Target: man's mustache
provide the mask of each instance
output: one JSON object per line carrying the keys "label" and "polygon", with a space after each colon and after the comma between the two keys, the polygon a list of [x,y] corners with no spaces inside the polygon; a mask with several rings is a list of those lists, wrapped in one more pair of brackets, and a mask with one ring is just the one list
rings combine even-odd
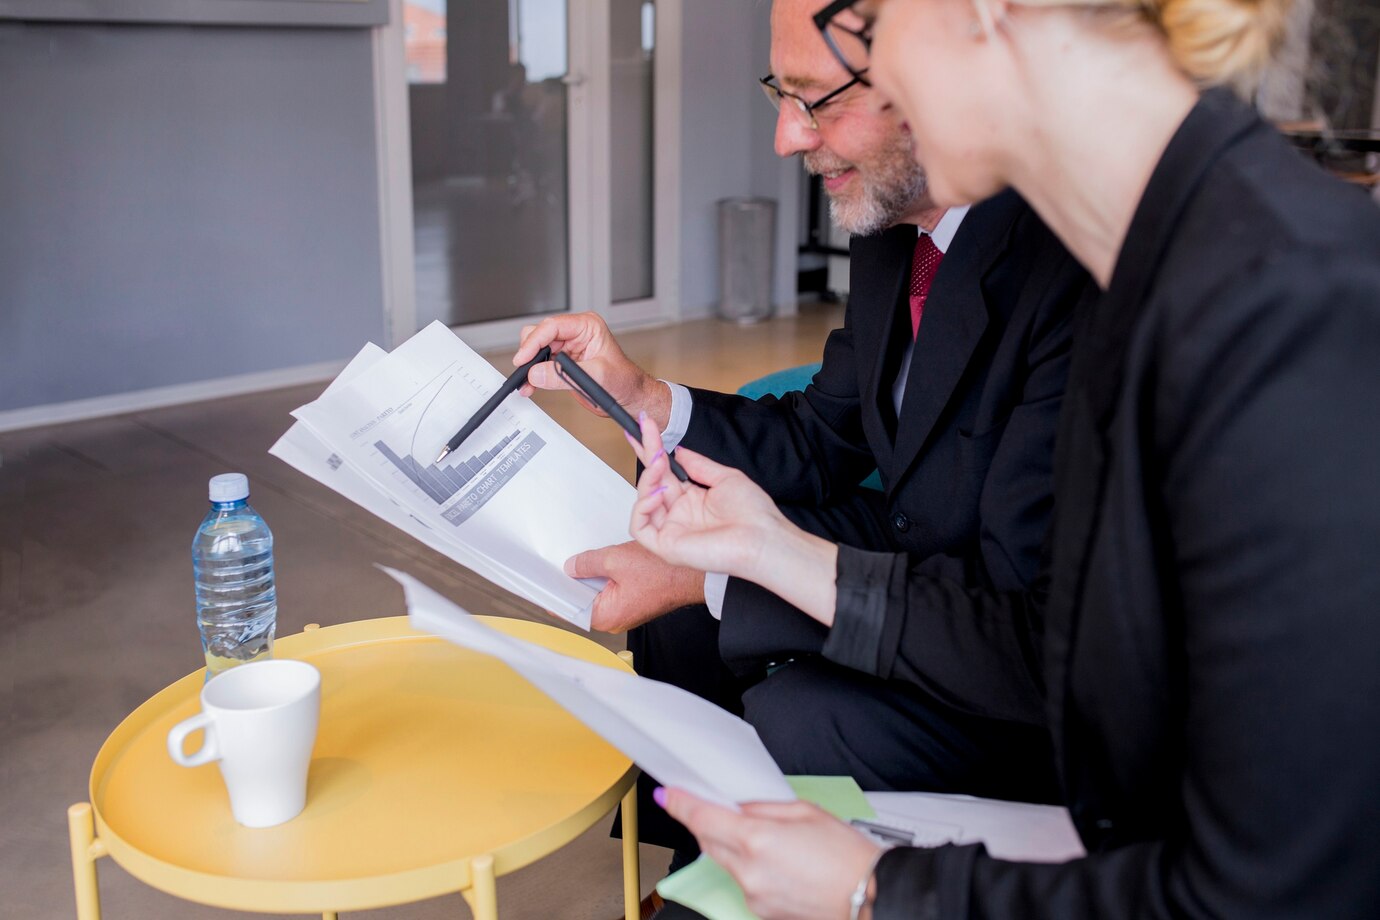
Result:
{"label": "man's mustache", "polygon": [[839,172],[853,167],[853,164],[836,157],[822,157],[812,154],[805,154],[802,158],[807,172],[812,175],[820,175],[832,172]]}

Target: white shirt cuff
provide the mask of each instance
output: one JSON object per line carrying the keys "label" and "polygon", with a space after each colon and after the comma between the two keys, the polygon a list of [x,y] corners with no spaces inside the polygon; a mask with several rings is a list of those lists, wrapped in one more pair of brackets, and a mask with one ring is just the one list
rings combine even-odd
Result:
{"label": "white shirt cuff", "polygon": [[727,584],[729,576],[725,574],[709,572],[705,574],[704,586],[705,603],[713,617],[717,620],[721,620],[725,598]]}
{"label": "white shirt cuff", "polygon": [[688,388],[682,385],[663,380],[671,390],[671,410],[667,425],[662,434],[663,449],[669,452],[675,449],[688,430],[693,404],[693,398]]}

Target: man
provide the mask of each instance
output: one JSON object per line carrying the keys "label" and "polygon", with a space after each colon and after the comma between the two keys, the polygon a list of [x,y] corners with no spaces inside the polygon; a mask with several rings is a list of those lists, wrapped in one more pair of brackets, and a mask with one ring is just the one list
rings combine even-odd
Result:
{"label": "man", "polygon": [[[632,413],[646,412],[665,432],[668,449],[678,442],[746,472],[773,496],[790,519],[823,537],[863,548],[909,553],[929,571],[1000,590],[1019,590],[1031,582],[1049,519],[1052,441],[1066,375],[1073,306],[1090,287],[1087,277],[1021,200],[1009,193],[967,210],[942,211],[931,204],[905,128],[879,107],[865,80],[850,79],[810,19],[820,0],[776,0],[772,8],[771,95],[779,107],[775,148],[782,157],[802,153],[807,170],[824,177],[834,220],[853,235],[850,298],[844,325],[828,338],[821,369],[805,392],[757,400],[664,384],[628,360],[597,315],[554,316],[524,330],[515,365],[547,344],[570,353]],[[849,773],[869,789],[921,789],[1043,800],[1054,797],[1052,756],[1045,732],[964,712],[918,688],[880,681],[827,662],[819,654],[829,632],[785,602],[751,584],[667,566],[632,543],[580,554],[566,565],[572,575],[610,579],[593,612],[596,629],[626,630],[639,673],[683,686],[746,716],[787,773]],[[644,808],[644,841],[685,845],[689,835],[666,837],[656,826],[663,813]],[[531,387],[565,388],[549,363],[529,375]],[[874,468],[881,474],[882,492],[858,486]]]}

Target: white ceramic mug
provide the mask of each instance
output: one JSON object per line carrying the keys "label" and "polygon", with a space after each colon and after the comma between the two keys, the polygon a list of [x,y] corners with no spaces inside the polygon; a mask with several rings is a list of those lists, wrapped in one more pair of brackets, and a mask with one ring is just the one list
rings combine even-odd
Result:
{"label": "white ceramic mug", "polygon": [[[232,668],[211,679],[201,691],[202,712],[175,725],[168,734],[168,750],[175,763],[192,768],[217,760],[230,796],[233,817],[247,827],[270,827],[287,821],[299,814],[305,805],[307,775],[318,725],[320,705],[320,672],[305,662],[284,659],[253,662]],[[198,729],[204,730],[203,746],[189,756],[182,751],[187,736]]]}

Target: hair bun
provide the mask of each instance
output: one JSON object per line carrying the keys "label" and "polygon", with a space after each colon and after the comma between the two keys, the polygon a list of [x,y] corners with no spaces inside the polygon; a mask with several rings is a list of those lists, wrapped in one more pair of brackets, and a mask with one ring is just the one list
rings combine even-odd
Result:
{"label": "hair bun", "polygon": [[1230,84],[1241,90],[1249,90],[1258,79],[1284,37],[1293,0],[1149,0],[1159,24],[1167,38],[1171,51],[1179,65],[1195,80],[1204,85]]}

